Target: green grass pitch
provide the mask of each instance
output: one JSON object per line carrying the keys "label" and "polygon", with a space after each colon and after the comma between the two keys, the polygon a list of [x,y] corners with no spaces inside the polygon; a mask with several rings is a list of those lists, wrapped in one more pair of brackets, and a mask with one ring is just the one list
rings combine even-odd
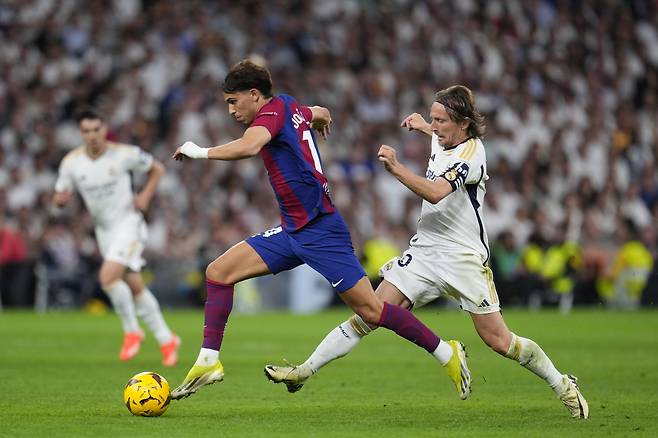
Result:
{"label": "green grass pitch", "polygon": [[380,329],[359,345],[351,355],[323,369],[297,394],[288,394],[283,386],[268,382],[261,371],[266,363],[301,362],[329,330],[350,315],[345,308],[306,316],[282,314],[231,315],[222,353],[226,373],[225,382],[203,389],[190,398],[173,402],[163,418],[132,417],[122,403],[122,387],[131,376],[141,371],[155,371],[165,376],[173,387],[179,383],[198,353],[203,315],[201,310],[167,312],[168,321],[183,339],[180,364],[171,369],[162,368],[155,340],[148,337],[138,358],[125,364],[116,359],[122,335],[115,315],[96,316],[82,313],[48,313],[43,315],[8,311],[0,314],[0,436],[15,437],[166,437],[170,436],[213,437],[233,436],[294,437],[557,436],[656,436],[658,432],[658,312],[650,311],[631,313],[579,309],[566,317],[551,311],[536,313],[514,310],[504,312],[508,325],[516,332],[537,341],[562,371],[577,375],[592,412],[590,421],[574,421],[544,382],[513,362],[498,356],[485,347],[474,332],[469,317],[460,312],[431,308],[417,312],[438,334],[462,340],[467,346],[474,380],[472,398],[462,402],[441,369],[427,353]]}

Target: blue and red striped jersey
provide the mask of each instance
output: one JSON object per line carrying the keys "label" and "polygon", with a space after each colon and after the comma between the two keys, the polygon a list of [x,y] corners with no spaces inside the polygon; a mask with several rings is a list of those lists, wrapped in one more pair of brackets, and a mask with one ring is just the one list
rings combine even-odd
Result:
{"label": "blue and red striped jersey", "polygon": [[250,126],[262,126],[269,130],[272,137],[271,141],[261,149],[260,154],[263,160],[280,208],[282,228],[287,231],[296,231],[321,214],[331,213],[336,210],[330,198],[327,180],[322,171],[321,161],[311,126],[312,114],[309,108],[301,105],[290,95],[278,95],[260,109]]}

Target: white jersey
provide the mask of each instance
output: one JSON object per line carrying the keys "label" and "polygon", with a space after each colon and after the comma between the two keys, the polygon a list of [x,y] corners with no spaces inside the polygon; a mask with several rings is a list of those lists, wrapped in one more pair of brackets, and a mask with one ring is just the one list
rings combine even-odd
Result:
{"label": "white jersey", "polygon": [[453,186],[453,192],[435,204],[423,200],[417,233],[409,242],[412,247],[432,247],[442,252],[461,255],[472,254],[480,256],[484,265],[489,259],[489,248],[487,235],[483,225],[482,213],[485,191],[485,181],[488,179],[484,146],[479,138],[471,138],[452,148],[446,149],[439,145],[437,136],[433,134],[431,153],[426,174],[427,179],[435,181],[439,178],[444,178]]}
{"label": "white jersey", "polygon": [[77,190],[81,195],[87,207],[95,222],[97,228],[109,230],[115,225],[127,219],[142,218],[141,214],[133,205],[134,196],[131,185],[131,171],[146,172],[150,170],[154,161],[152,155],[136,146],[108,142],[106,151],[94,160],[85,152],[85,146],[81,146],[68,153],[61,162],[55,188],[56,192]]}

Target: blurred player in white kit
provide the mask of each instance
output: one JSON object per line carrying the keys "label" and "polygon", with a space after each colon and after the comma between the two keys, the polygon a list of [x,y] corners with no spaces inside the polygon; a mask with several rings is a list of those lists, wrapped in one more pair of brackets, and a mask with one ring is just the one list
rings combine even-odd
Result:
{"label": "blurred player in white kit", "polygon": [[[78,113],[77,119],[84,144],[74,149],[65,156],[60,165],[53,201],[56,205],[62,207],[70,201],[74,191],[78,191],[94,220],[96,237],[103,260],[99,274],[99,280],[102,288],[109,298],[122,323],[124,338],[119,357],[123,362],[137,355],[144,337],[137,318],[140,317],[159,343],[164,366],[174,366],[178,359],[179,337],[169,329],[162,315],[158,301],[144,283],[140,272],[146,263],[142,256],[147,235],[147,229],[142,212],[147,210],[158,183],[165,171],[164,165],[147,152],[136,146],[107,141],[107,126],[100,115],[91,108]],[[131,185],[131,172],[146,173],[147,178],[140,192],[134,195]]]}

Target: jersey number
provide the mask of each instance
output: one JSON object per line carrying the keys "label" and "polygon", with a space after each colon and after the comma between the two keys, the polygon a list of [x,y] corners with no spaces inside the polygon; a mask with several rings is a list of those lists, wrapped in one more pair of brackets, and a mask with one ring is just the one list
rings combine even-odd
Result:
{"label": "jersey number", "polygon": [[318,151],[313,139],[311,131],[305,129],[302,136],[303,140],[307,142],[313,159],[315,168],[319,173],[323,173],[320,160]]}

